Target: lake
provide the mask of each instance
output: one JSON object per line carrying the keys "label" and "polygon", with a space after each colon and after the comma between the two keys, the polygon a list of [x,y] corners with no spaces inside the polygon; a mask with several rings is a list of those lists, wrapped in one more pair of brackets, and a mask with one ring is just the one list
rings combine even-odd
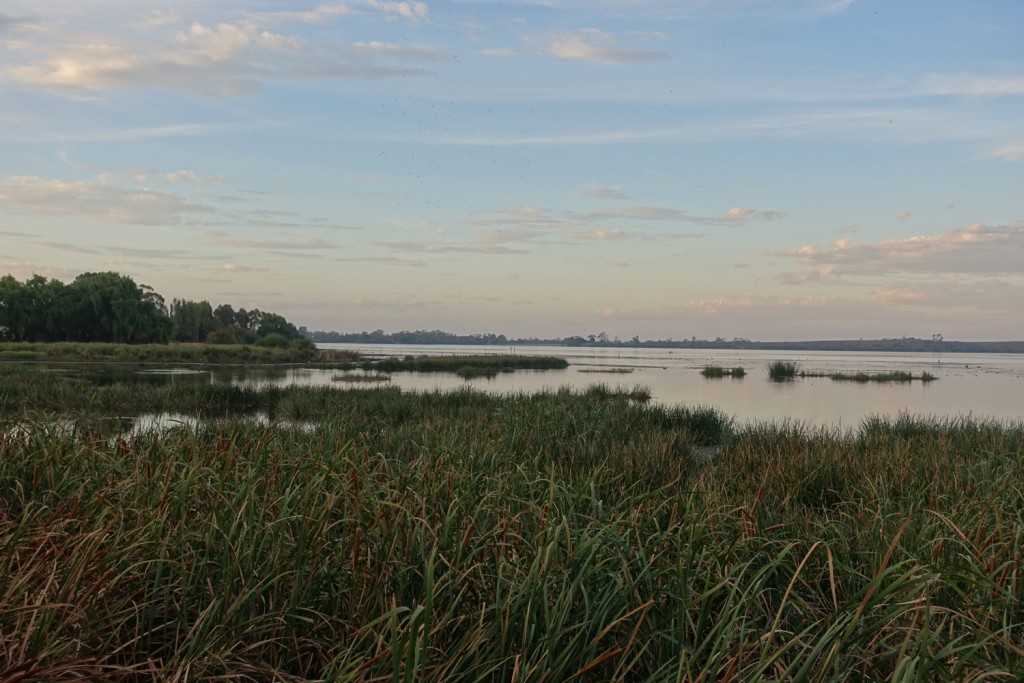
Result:
{"label": "lake", "polygon": [[[895,416],[904,413],[927,416],[991,418],[1007,421],[1024,421],[1024,354],[985,354],[801,352],[524,346],[479,347],[434,345],[411,346],[395,345],[320,344],[318,348],[355,350],[367,356],[515,354],[560,356],[571,363],[565,370],[521,371],[467,381],[451,374],[393,373],[390,382],[379,384],[347,384],[333,380],[340,370],[294,366],[253,367],[219,366],[207,369],[107,370],[93,377],[98,381],[184,382],[265,385],[328,385],[339,387],[397,386],[407,390],[427,391],[471,387],[493,393],[534,392],[567,386],[581,388],[600,383],[612,386],[646,386],[652,393],[652,402],[664,405],[684,404],[713,406],[735,416],[740,422],[792,420],[810,424],[853,427],[870,415]],[[839,382],[828,378],[799,378],[784,382],[769,381],[766,365],[775,360],[794,361],[807,372],[879,373],[904,370],[918,376],[924,371],[939,378],[934,382],[884,383]],[[746,368],[745,378],[706,379],[699,373],[705,365]],[[592,372],[623,368],[629,373]]]}
{"label": "lake", "polygon": [[[869,415],[897,415],[901,413],[941,416],[967,416],[1015,421],[1024,419],[1024,355],[1002,354],[869,353],[748,351],[506,346],[496,347],[321,344],[320,348],[352,349],[370,356],[507,353],[560,356],[571,362],[568,369],[556,371],[518,371],[487,379],[464,380],[448,374],[393,373],[390,385],[415,390],[449,389],[467,386],[498,393],[545,390],[566,386],[582,388],[597,383],[619,386],[643,385],[651,389],[653,402],[663,404],[711,405],[736,416],[740,420],[790,420],[839,426],[855,426]],[[813,372],[927,372],[939,378],[935,382],[885,383],[838,382],[827,378],[800,378],[782,383],[768,380],[766,366],[774,360],[796,361],[802,370]],[[294,368],[275,378],[265,380],[237,377],[234,381],[312,384],[329,383],[337,371]],[[745,378],[705,379],[699,371],[708,364],[747,369]],[[629,374],[605,374],[584,371],[630,368]]]}

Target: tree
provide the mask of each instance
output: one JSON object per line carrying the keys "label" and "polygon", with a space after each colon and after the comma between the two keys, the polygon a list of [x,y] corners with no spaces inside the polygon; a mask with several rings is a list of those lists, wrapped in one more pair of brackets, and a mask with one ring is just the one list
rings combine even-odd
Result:
{"label": "tree", "polygon": [[208,301],[202,301],[198,302],[181,299],[173,299],[170,309],[170,315],[173,325],[172,339],[182,342],[203,342],[209,333],[215,329],[215,321],[212,308]]}
{"label": "tree", "polygon": [[257,338],[264,338],[271,334],[277,334],[289,339],[297,339],[301,337],[300,333],[296,327],[282,316],[274,313],[263,313],[257,333]]}
{"label": "tree", "polygon": [[98,341],[122,343],[145,341],[167,342],[170,330],[163,304],[163,299],[148,286],[139,286],[129,277],[113,272],[80,274],[67,288],[66,324],[71,327],[63,337],[81,341]]}

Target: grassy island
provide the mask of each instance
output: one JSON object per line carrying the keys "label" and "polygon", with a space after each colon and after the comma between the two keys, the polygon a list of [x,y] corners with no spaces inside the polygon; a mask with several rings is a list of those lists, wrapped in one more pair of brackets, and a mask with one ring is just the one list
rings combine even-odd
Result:
{"label": "grassy island", "polygon": [[[104,386],[85,391],[74,380],[6,368],[0,388],[0,669],[7,680],[54,680],[59,678],[320,681],[809,680],[818,681],[1020,679],[1024,674],[1024,558],[1024,426],[967,420],[871,419],[849,433],[777,423],[740,426],[712,408],[652,406],[607,389],[493,396],[471,390],[418,394],[391,388],[242,388],[210,386]],[[126,434],[105,428],[104,416],[125,415],[130,406],[204,416],[196,425]]]}

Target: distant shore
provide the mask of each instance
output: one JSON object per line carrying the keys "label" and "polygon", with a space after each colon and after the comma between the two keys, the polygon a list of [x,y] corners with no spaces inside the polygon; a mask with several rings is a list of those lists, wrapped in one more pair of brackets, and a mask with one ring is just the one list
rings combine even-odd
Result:
{"label": "distant shore", "polygon": [[307,338],[316,343],[492,346],[547,346],[580,348],[649,348],[672,349],[801,351],[882,352],[955,353],[1024,353],[1024,341],[951,341],[939,339],[921,339],[912,337],[846,340],[772,341],[753,341],[745,339],[685,340],[643,340],[591,339],[587,337],[571,337],[560,339],[514,338],[491,334],[459,335],[437,331],[425,331],[386,333],[378,332],[366,333],[306,332]]}

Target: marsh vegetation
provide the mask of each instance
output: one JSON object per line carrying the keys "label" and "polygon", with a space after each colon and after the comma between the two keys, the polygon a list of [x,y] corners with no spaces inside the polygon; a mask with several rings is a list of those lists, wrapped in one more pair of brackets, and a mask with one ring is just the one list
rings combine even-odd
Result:
{"label": "marsh vegetation", "polygon": [[787,361],[775,361],[769,364],[768,369],[769,378],[774,381],[785,381],[793,379],[797,376],[798,370],[798,366],[795,362]]}
{"label": "marsh vegetation", "polygon": [[[4,372],[0,403],[0,618],[5,676],[24,680],[90,676],[111,680],[169,679],[332,680],[836,680],[1021,678],[1024,668],[1019,632],[1024,625],[1024,425],[969,420],[871,419],[847,433],[786,423],[739,425],[715,408],[652,406],[611,387],[496,396],[471,390],[409,394],[394,388],[261,388],[108,385],[87,391],[70,379],[24,369]],[[130,436],[102,430],[100,418],[134,403],[204,418]],[[263,424],[244,418],[256,409],[276,417]],[[714,457],[692,457],[713,445]]]}
{"label": "marsh vegetation", "polygon": [[727,368],[715,365],[706,365],[701,371],[702,377],[714,379],[717,378],[730,377],[739,379],[745,376],[746,372],[743,367],[737,367]]}
{"label": "marsh vegetation", "polygon": [[425,355],[356,360],[340,366],[345,369],[361,369],[365,371],[382,373],[401,372],[440,373],[453,373],[465,379],[484,377],[493,377],[500,373],[506,373],[521,370],[554,370],[567,368],[569,364],[564,358],[548,356],[535,356],[508,354],[489,354],[485,355]]}
{"label": "marsh vegetation", "polygon": [[798,375],[802,378],[813,378],[817,377],[826,378],[837,381],[864,383],[871,382],[887,383],[920,381],[925,383],[935,381],[937,377],[927,372],[922,372],[916,375],[905,371],[898,371],[867,373],[862,372],[856,373],[812,371],[801,371]]}

